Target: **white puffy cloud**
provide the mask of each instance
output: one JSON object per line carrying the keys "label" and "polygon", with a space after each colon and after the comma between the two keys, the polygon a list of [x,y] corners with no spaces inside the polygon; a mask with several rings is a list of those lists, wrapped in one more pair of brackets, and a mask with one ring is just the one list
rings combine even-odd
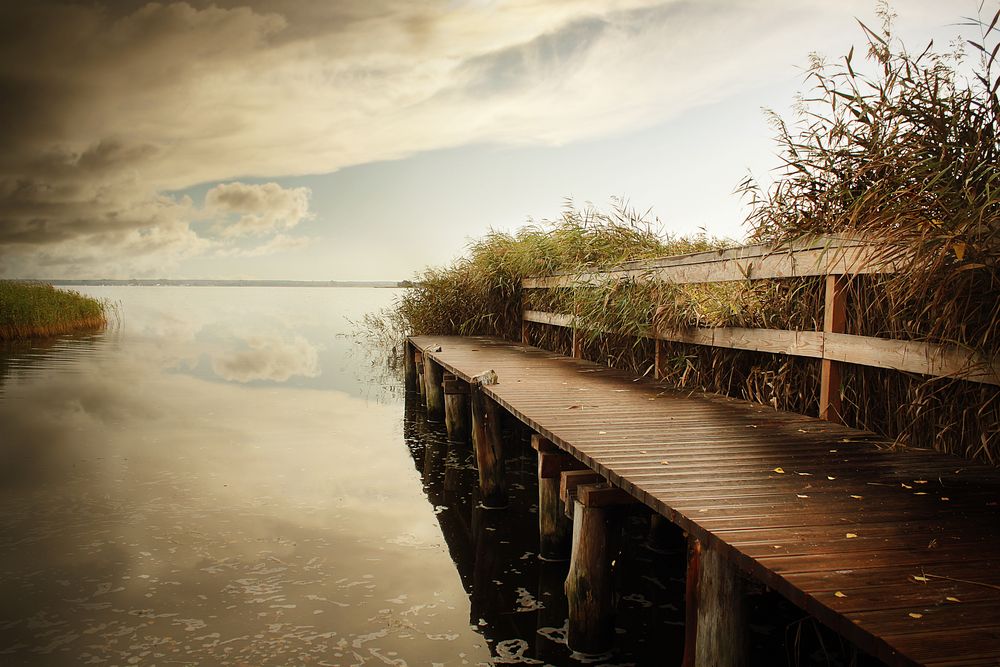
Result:
{"label": "white puffy cloud", "polygon": [[[243,236],[262,236],[281,230],[290,230],[309,216],[309,188],[285,188],[276,183],[252,184],[233,182],[215,186],[206,193],[204,205],[207,212],[223,218],[216,226],[219,235],[225,238]],[[236,220],[229,220],[234,215]]]}

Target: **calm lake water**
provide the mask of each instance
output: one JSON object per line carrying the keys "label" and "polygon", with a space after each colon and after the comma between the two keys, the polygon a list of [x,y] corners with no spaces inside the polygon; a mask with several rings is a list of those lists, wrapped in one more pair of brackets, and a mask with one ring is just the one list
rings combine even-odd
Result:
{"label": "calm lake water", "polygon": [[[645,547],[643,517],[630,520],[620,566],[619,649],[605,657],[572,656],[565,646],[564,564],[539,562],[537,552],[535,458],[530,448],[514,446],[508,466],[512,496],[510,510],[490,511],[479,508],[471,447],[447,443],[441,428],[424,422],[422,405],[404,393],[384,354],[373,354],[347,336],[360,315],[392,303],[396,290],[349,288],[94,288],[81,291],[121,303],[122,326],[98,335],[70,338],[0,351],[0,665],[286,665],[677,664],[683,650],[683,553],[657,554]],[[784,627],[763,635],[781,643]],[[512,425],[511,439],[525,436]]]}

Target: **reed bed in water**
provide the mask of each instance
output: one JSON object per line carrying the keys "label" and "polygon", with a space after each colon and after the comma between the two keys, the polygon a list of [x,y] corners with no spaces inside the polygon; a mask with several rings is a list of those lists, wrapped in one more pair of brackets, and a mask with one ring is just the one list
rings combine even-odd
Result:
{"label": "reed bed in water", "polygon": [[5,280],[0,282],[0,340],[18,340],[32,338],[48,337],[83,330],[91,330],[106,327],[108,319],[107,304],[73,291],[58,290],[47,284]]}
{"label": "reed bed in water", "polygon": [[[862,26],[869,45],[865,58],[851,52],[837,63],[813,62],[808,75],[814,91],[801,102],[798,120],[773,119],[786,167],[767,190],[748,180],[739,187],[752,203],[750,242],[784,243],[819,234],[848,234],[869,239],[885,256],[905,259],[908,268],[898,274],[856,277],[849,286],[847,333],[965,345],[994,360],[1000,355],[1000,106],[996,68],[999,15],[972,24],[980,36],[970,42],[971,58],[959,50],[941,54],[929,47],[915,56],[893,41],[890,12],[883,6],[879,31]],[[659,234],[648,218],[617,201],[610,213],[568,207],[561,218],[509,234],[493,233],[471,245],[467,256],[447,267],[427,270],[391,311],[369,319],[376,329],[427,334],[489,334],[518,339],[522,308],[577,314],[584,323],[584,357],[646,375],[653,372],[654,344],[646,337],[655,322],[671,326],[718,326],[821,330],[823,278],[684,285],[628,281],[571,289],[520,290],[521,277],[596,269],[631,260],[723,247],[728,242],[702,237],[688,239]],[[931,447],[998,464],[1000,460],[1000,390],[995,386],[847,365],[842,385],[846,423],[893,438],[901,446]],[[818,411],[819,362],[815,360],[667,342],[663,377],[680,387],[718,392],[809,414]],[[569,353],[571,333],[565,328],[531,324],[533,344]]]}

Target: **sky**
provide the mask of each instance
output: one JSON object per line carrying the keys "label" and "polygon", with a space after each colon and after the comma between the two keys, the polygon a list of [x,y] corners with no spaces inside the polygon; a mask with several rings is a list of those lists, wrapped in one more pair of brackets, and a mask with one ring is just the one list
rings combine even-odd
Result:
{"label": "sky", "polygon": [[[615,196],[659,219],[663,232],[744,238],[747,205],[733,190],[749,173],[766,187],[780,164],[764,108],[789,118],[813,52],[832,61],[866,44],[857,20],[879,27],[873,0],[330,0],[236,0],[175,2],[0,0],[0,278],[168,278],[346,280],[404,279],[460,256],[468,242],[493,229],[507,231],[558,216],[567,200],[607,209]],[[960,24],[968,17],[993,15],[1000,1],[956,0],[896,0],[895,34],[913,51],[932,40],[944,51],[959,36],[978,36]]]}

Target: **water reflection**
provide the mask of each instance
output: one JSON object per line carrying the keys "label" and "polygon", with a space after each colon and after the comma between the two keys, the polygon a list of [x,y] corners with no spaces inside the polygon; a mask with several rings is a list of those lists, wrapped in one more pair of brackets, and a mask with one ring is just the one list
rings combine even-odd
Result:
{"label": "water reflection", "polygon": [[[520,424],[508,424],[510,509],[497,512],[481,508],[472,446],[448,442],[442,427],[427,423],[416,395],[404,395],[391,361],[356,346],[345,320],[390,301],[392,292],[381,290],[275,290],[188,288],[93,289],[96,295],[122,301],[126,322],[119,331],[0,350],[0,665],[142,664],[273,665],[678,664],[683,650],[683,552],[655,553],[646,547],[647,520],[640,510],[628,520],[619,563],[618,648],[599,659],[571,655],[565,645],[566,602],[562,588],[568,565],[538,561],[536,460]],[[781,631],[768,635],[781,652]],[[760,606],[766,618],[775,612],[772,604]]]}

